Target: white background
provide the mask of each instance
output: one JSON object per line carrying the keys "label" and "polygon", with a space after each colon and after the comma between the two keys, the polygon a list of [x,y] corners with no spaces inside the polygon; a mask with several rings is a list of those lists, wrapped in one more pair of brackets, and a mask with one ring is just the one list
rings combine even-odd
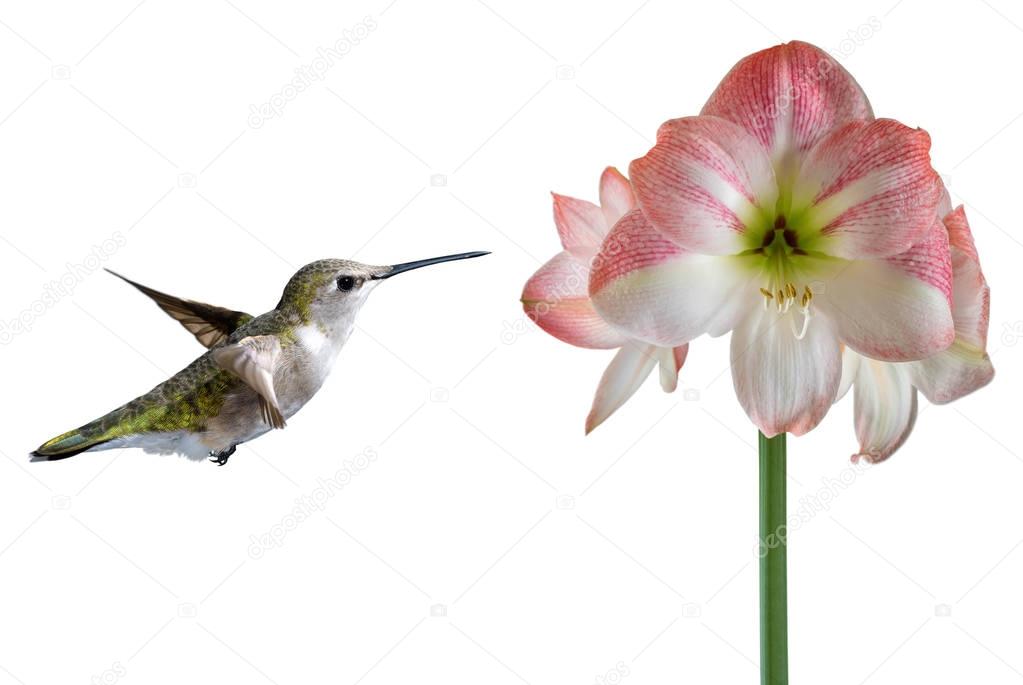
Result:
{"label": "white background", "polygon": [[[1023,10],[1007,0],[957,3],[955,11],[919,0],[822,4],[623,2],[372,1],[341,3],[131,0],[105,3],[4,3],[0,9],[0,319],[7,325],[1,350],[0,683],[139,682],[399,683],[757,683],[756,434],[733,396],[725,339],[696,341],[675,394],[664,395],[653,377],[627,406],[587,439],[581,430],[594,387],[612,353],[571,349],[524,322],[517,299],[525,278],[558,249],[548,190],[595,200],[598,173],[644,154],[661,120],[695,112],[731,65],[747,53],[799,37],[836,54],[864,87],[877,112],[931,132],[934,163],[971,219],[993,294],[990,348],[998,374],[992,386],[949,407],[923,407],[914,436],[890,462],[861,472],[848,470],[855,443],[849,397],[810,436],[790,440],[790,510],[827,498],[790,539],[791,672],[794,683],[1021,682],[1023,633],[1023,445],[1018,438],[1023,236],[1018,232],[1023,95],[1016,78],[1023,59]],[[57,463],[28,464],[29,449],[149,389],[202,352],[197,343],[142,296],[94,267],[102,264],[167,292],[258,313],[271,308],[296,267],[325,256],[389,263],[479,248],[493,256],[404,275],[376,290],[325,389],[283,430],[241,447],[225,468],[128,450],[88,454]],[[348,29],[366,36],[314,84],[260,123],[249,110],[267,102]],[[291,510],[367,447],[377,457],[300,523]],[[62,278],[73,287],[56,297],[45,295]],[[11,333],[10,322],[21,316],[30,330]]]}

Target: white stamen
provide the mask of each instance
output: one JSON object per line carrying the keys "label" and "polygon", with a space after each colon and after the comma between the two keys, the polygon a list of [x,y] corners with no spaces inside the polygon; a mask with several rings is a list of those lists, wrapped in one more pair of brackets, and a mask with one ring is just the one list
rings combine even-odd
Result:
{"label": "white stamen", "polygon": [[794,336],[798,340],[802,340],[807,333],[809,322],[812,317],[808,309],[801,312],[803,315],[803,320],[801,330],[797,331],[794,317],[789,318],[790,327]]}
{"label": "white stamen", "polygon": [[799,340],[803,339],[807,332],[810,319],[814,316],[811,310],[811,305],[814,295],[809,286],[805,286],[801,295],[797,287],[793,283],[789,282],[773,291],[767,288],[761,287],[760,292],[764,296],[763,305],[766,312],[772,300],[779,315],[787,315],[795,304],[803,316],[802,324],[798,328],[794,316],[789,319],[790,328],[795,338]]}

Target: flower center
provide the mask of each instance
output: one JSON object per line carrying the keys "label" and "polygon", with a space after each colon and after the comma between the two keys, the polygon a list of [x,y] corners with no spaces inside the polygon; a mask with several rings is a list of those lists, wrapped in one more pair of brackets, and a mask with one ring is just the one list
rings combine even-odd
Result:
{"label": "flower center", "polygon": [[[763,272],[764,280],[759,290],[763,298],[763,304],[765,311],[773,306],[779,316],[787,318],[795,339],[804,339],[810,320],[813,316],[812,305],[814,294],[809,284],[801,281],[799,276],[803,269],[797,267],[797,263],[807,256],[807,252],[800,248],[797,232],[788,226],[784,215],[778,214],[772,229],[765,232],[761,247],[756,251],[764,256]],[[801,322],[797,323],[797,312],[803,316]]]}

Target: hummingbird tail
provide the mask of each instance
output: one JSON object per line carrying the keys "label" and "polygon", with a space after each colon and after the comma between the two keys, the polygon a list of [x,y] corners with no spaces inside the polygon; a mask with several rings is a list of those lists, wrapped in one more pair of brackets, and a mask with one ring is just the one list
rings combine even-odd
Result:
{"label": "hummingbird tail", "polygon": [[87,425],[60,435],[44,443],[32,453],[30,461],[34,462],[41,461],[54,461],[74,456],[109,441],[109,438],[104,438],[103,433],[92,430],[93,424]]}

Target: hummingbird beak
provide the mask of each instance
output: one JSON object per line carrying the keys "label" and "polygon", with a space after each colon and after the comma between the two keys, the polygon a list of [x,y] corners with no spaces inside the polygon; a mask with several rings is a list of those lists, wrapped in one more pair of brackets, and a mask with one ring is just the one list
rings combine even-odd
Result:
{"label": "hummingbird beak", "polygon": [[414,261],[410,262],[391,265],[386,272],[371,276],[373,280],[387,279],[397,274],[427,266],[444,262],[473,258],[483,256],[491,253],[485,251],[470,252],[455,254]]}

